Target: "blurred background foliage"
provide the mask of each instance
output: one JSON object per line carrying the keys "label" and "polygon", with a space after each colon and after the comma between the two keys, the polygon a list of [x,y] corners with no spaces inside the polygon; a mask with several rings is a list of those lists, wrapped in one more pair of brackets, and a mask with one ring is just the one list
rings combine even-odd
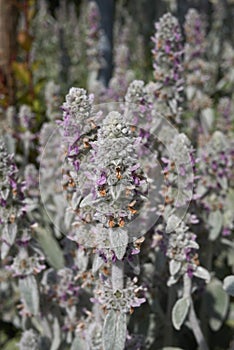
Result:
{"label": "blurred background foliage", "polygon": [[[70,0],[64,1],[60,0],[0,0],[0,105],[4,109],[10,105],[17,105],[25,103],[31,106],[34,112],[39,113],[43,112],[43,106],[40,102],[41,97],[46,81],[53,80],[61,85],[63,94],[72,84],[87,87],[87,72],[84,68],[87,62],[85,55],[85,10],[89,0]],[[128,67],[136,72],[136,78],[145,78],[151,75],[151,53],[152,45],[150,38],[154,30],[154,23],[165,11],[171,11],[178,17],[181,24],[183,24],[186,12],[191,7],[197,8],[206,18],[210,27],[217,8],[217,0],[164,0],[159,1],[147,0],[96,0],[100,10],[102,28],[110,45],[105,54],[108,67],[99,69],[99,77],[107,85],[113,73],[115,64],[113,57],[116,43],[113,32],[115,24],[118,20],[120,24],[117,30],[120,34],[126,24],[127,12],[131,18],[131,23],[127,24],[131,29],[129,44],[131,58]],[[224,13],[222,30],[223,36],[233,40],[232,24],[233,24],[234,5],[232,0],[222,0],[222,6]],[[139,66],[138,60],[134,60],[136,49],[141,50],[144,54],[143,65]],[[138,36],[141,42],[134,42]]]}

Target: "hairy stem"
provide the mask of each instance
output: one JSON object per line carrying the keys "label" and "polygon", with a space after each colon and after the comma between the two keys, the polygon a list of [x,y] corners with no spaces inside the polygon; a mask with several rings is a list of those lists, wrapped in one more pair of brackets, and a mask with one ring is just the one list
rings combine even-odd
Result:
{"label": "hairy stem", "polygon": [[184,288],[183,292],[183,296],[186,297],[191,298],[192,286],[192,281],[191,279],[187,274],[186,272],[183,277],[183,281],[184,285],[183,288]]}
{"label": "hairy stem", "polygon": [[184,284],[184,291],[183,293],[184,297],[188,297],[190,300],[190,305],[189,316],[188,316],[190,324],[192,330],[198,345],[199,345],[199,350],[209,350],[204,336],[201,330],[200,325],[195,312],[192,297],[192,280],[186,273],[184,276],[183,280]]}
{"label": "hairy stem", "polygon": [[123,289],[124,283],[124,262],[117,260],[112,266],[112,286],[113,290],[119,290]]}
{"label": "hairy stem", "polygon": [[199,345],[199,350],[209,350],[208,346],[205,339],[200,327],[199,322],[196,315],[194,308],[193,302],[191,299],[191,302],[189,314],[189,320],[191,327],[192,330],[198,345]]}

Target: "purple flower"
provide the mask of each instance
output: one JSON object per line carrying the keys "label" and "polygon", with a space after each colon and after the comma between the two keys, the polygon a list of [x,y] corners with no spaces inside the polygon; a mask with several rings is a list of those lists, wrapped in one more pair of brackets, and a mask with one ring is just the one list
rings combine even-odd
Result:
{"label": "purple flower", "polygon": [[100,176],[97,181],[97,185],[100,186],[106,184],[107,180],[107,177],[105,172],[102,172]]}

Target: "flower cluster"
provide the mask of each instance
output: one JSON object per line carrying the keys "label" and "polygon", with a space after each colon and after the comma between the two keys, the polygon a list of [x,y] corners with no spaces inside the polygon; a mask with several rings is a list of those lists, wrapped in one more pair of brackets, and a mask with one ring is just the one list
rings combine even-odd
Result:
{"label": "flower cluster", "polygon": [[91,115],[92,101],[92,96],[87,94],[85,90],[81,88],[74,88],[74,87],[69,90],[69,92],[66,96],[66,101],[62,107],[64,112],[63,117],[64,136],[67,138],[69,143],[71,144],[83,134],[87,133],[90,129],[90,124],[86,122],[88,122]]}
{"label": "flower cluster", "polygon": [[49,298],[52,298],[60,307],[65,308],[71,308],[77,304],[79,292],[80,287],[79,287],[78,283],[75,279],[75,272],[68,268],[64,268],[57,271],[51,270],[48,271],[44,274],[42,283],[43,287],[43,291],[47,294]]}
{"label": "flower cluster", "polygon": [[25,167],[24,174],[24,189],[25,197],[26,212],[30,212],[37,208],[39,203],[39,174],[37,169],[34,164],[29,164]]}
{"label": "flower cluster", "polygon": [[32,123],[34,119],[35,118],[33,112],[32,114],[31,108],[27,105],[22,105],[20,108],[18,115],[19,123],[22,128],[26,130],[31,128],[32,124]]}
{"label": "flower cluster", "polygon": [[[130,220],[136,214],[141,201],[137,200],[147,189],[146,182],[138,164],[136,150],[139,145],[140,139],[134,135],[131,127],[120,113],[116,112],[110,112],[103,120],[102,125],[98,131],[88,121],[92,122],[91,115],[91,106],[88,96],[80,89],[73,88],[67,97],[64,105],[65,115],[64,120],[65,136],[67,132],[67,127],[73,127],[77,136],[76,142],[68,148],[67,161],[72,167],[70,171],[64,174],[64,186],[72,195],[73,201],[79,204],[79,211],[76,205],[76,227],[78,222],[78,216],[81,226],[84,219],[88,222],[96,221],[102,223],[106,228],[121,227],[125,226],[125,220]],[[79,136],[79,129],[84,122],[85,122],[87,133]],[[80,96],[81,92],[84,96],[80,99],[72,96]],[[88,219],[87,213],[92,216]],[[72,123],[75,119],[76,124]]]}
{"label": "flower cluster", "polygon": [[87,47],[87,51],[86,52],[88,60],[88,65],[89,69],[91,72],[96,71],[100,68],[101,60],[99,46],[100,46],[99,42],[101,37],[100,22],[100,15],[98,7],[96,2],[92,1],[90,1],[87,8],[87,23],[88,23],[86,43]]}
{"label": "flower cluster", "polygon": [[[178,281],[180,277],[187,273],[190,278],[197,276],[203,278],[203,275],[200,276],[198,267],[200,263],[198,257],[197,250],[198,252],[199,246],[196,240],[196,235],[189,231],[189,227],[175,215],[171,215],[167,220],[166,232],[167,248],[166,254],[170,260],[169,266],[170,274],[171,275],[168,281],[168,285],[172,285]],[[209,276],[207,271],[205,278],[206,280]]]}
{"label": "flower cluster", "polygon": [[223,235],[230,235],[233,228],[233,222],[234,220],[230,200],[231,192],[230,187],[232,186],[233,176],[233,144],[230,139],[225,136],[222,132],[216,131],[211,137],[207,144],[199,149],[198,156],[202,161],[199,164],[199,171],[200,179],[196,191],[200,199],[198,200],[208,214],[208,225],[210,233],[210,239],[212,240],[217,238],[221,231]]}
{"label": "flower cluster", "polygon": [[34,274],[34,275],[39,273],[47,267],[43,264],[44,260],[44,257],[35,255],[29,256],[27,251],[25,248],[21,248],[18,255],[14,257],[13,262],[8,268],[13,272],[13,276],[16,277],[25,277],[29,275]]}
{"label": "flower cluster", "polygon": [[139,208],[140,204],[140,195],[147,191],[146,181],[138,163],[135,149],[137,149],[140,140],[134,136],[129,125],[125,123],[120,113],[116,112],[110,112],[104,120],[103,124],[98,133],[97,141],[92,143],[95,158],[96,178],[96,192],[99,199],[98,203],[100,214],[104,212],[104,218],[101,214],[100,221],[105,221],[111,228],[117,225],[121,227],[125,226],[125,221],[132,218]]}
{"label": "flower cluster", "polygon": [[148,136],[144,134],[148,132],[152,129],[152,105],[151,96],[152,96],[148,90],[148,86],[145,85],[144,81],[140,80],[135,80],[130,83],[125,96],[125,111],[126,119],[128,120],[140,130],[141,127],[140,137]]}
{"label": "flower cluster", "polygon": [[217,123],[217,129],[223,131],[224,133],[228,133],[231,132],[232,126],[232,111],[233,107],[232,106],[232,102],[230,98],[228,97],[222,97],[219,101],[217,108],[217,110],[219,117]]}
{"label": "flower cluster", "polygon": [[165,181],[162,187],[161,192],[165,200],[165,205],[170,206],[174,208],[179,208],[185,206],[189,203],[192,197],[193,183],[194,178],[193,169],[193,151],[190,143],[188,139],[185,134],[177,134],[173,139],[168,146],[168,156],[165,154],[161,159],[164,164],[163,171]]}
{"label": "flower cluster", "polygon": [[198,12],[194,9],[190,9],[186,15],[186,21],[184,27],[186,35],[186,59],[189,61],[199,57],[204,54],[205,50],[205,34],[206,34],[204,25],[204,21],[202,21],[201,17]]}
{"label": "flower cluster", "polygon": [[26,330],[22,335],[19,345],[19,349],[22,350],[38,350],[39,346],[39,334],[37,334],[34,330],[30,329],[31,330]]}
{"label": "flower cluster", "polygon": [[144,295],[144,288],[136,285],[137,280],[136,277],[133,281],[129,280],[126,283],[126,287],[122,289],[113,290],[112,286],[109,286],[107,282],[103,284],[98,288],[94,291],[95,301],[99,303],[104,306],[107,310],[112,309],[120,311],[125,313],[132,312],[134,307],[141,307],[139,306],[147,300],[143,297],[139,297],[140,293]]}
{"label": "flower cluster", "polygon": [[24,196],[22,190],[22,185],[18,182],[17,177],[17,169],[12,156],[7,153],[4,143],[3,143],[1,139],[0,146],[0,210],[1,216],[0,214],[1,239],[1,255],[4,259],[8,253],[10,248],[14,243],[16,238],[18,227],[18,223],[24,215]]}
{"label": "flower cluster", "polygon": [[[40,193],[42,202],[45,206],[49,214],[53,219],[56,226],[56,235],[60,237],[61,232],[65,232],[65,227],[63,218],[65,207],[65,201],[63,195],[63,189],[61,184],[62,180],[61,168],[63,163],[62,146],[62,136],[58,127],[53,120],[50,122],[44,123],[40,131],[39,138],[39,157],[40,167],[39,171],[40,183]],[[33,194],[29,187],[31,186],[27,181],[29,176],[26,176],[26,186],[30,201],[32,202],[34,198],[31,197]],[[35,182],[36,178],[34,177],[36,173],[34,168],[33,177],[30,179]],[[32,170],[31,166],[29,170]]]}
{"label": "flower cluster", "polygon": [[155,88],[155,94],[158,112],[164,116],[173,120],[179,123],[179,115],[181,111],[179,106],[182,100],[181,94],[183,90],[184,79],[183,78],[183,68],[182,59],[183,51],[181,30],[177,19],[169,13],[160,18],[159,22],[155,24],[156,34],[152,39],[155,45],[155,46],[152,52],[154,61],[153,65],[154,71],[154,77],[156,81]]}
{"label": "flower cluster", "polygon": [[214,77],[214,65],[206,60],[205,53],[206,46],[205,33],[205,27],[200,15],[195,9],[190,9],[186,15],[184,29],[185,30],[186,42],[184,49],[184,61],[186,77],[186,93],[190,109],[195,112],[212,107],[212,102],[208,93],[209,93],[212,88],[212,77]]}
{"label": "flower cluster", "polygon": [[223,90],[227,93],[232,93],[234,84],[234,56],[234,50],[231,44],[227,41],[225,41],[223,46],[222,57],[221,65],[222,77],[218,83],[217,86],[218,90],[224,89]]}

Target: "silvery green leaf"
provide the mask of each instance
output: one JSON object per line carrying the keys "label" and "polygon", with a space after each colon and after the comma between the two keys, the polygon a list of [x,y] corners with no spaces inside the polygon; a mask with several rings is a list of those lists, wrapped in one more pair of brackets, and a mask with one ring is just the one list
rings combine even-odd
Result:
{"label": "silvery green leaf", "polygon": [[10,246],[14,243],[17,233],[17,227],[16,223],[12,223],[14,224],[9,224],[4,227],[3,232],[3,236],[2,236],[5,241],[6,239],[6,241]]}
{"label": "silvery green leaf", "polygon": [[104,350],[123,350],[125,346],[126,337],[127,331],[127,323],[126,314],[124,313],[119,313],[118,311],[110,310],[107,314],[104,322],[103,331],[103,346]]}
{"label": "silvery green leaf", "polygon": [[217,90],[221,90],[225,88],[225,86],[227,83],[226,78],[224,78],[220,80],[217,84]]}
{"label": "silvery green leaf", "polygon": [[61,338],[60,327],[58,319],[55,316],[53,323],[52,330],[53,328],[53,339],[50,350],[58,350],[61,342]]}
{"label": "silvery green leaf", "polygon": [[188,248],[199,249],[199,246],[197,242],[195,241],[190,240],[189,244],[187,246]]}
{"label": "silvery green leaf", "polygon": [[186,89],[186,93],[188,100],[191,100],[193,97],[196,91],[196,89],[192,86],[188,86]]}
{"label": "silvery green leaf", "polygon": [[233,209],[234,205],[234,191],[233,189],[229,189],[227,196],[227,204],[231,211]]}
{"label": "silvery green leaf", "polygon": [[10,245],[3,241],[1,247],[1,259],[5,259],[7,255],[8,254],[11,247],[10,246]]}
{"label": "silvery green leaf", "polygon": [[175,230],[175,229],[179,224],[181,220],[181,219],[176,216],[177,215],[172,214],[168,219],[167,221],[166,232],[169,233]]}
{"label": "silvery green leaf", "polygon": [[178,273],[180,269],[182,264],[180,264],[182,263],[175,260],[171,260],[169,264],[169,268],[171,276],[172,275],[174,275]]}
{"label": "silvery green leaf", "polygon": [[234,260],[233,247],[231,247],[227,249],[227,262],[228,266],[233,267],[234,265]]}
{"label": "silvery green leaf", "polygon": [[125,254],[128,243],[128,235],[127,231],[124,230],[119,228],[117,228],[109,231],[109,235],[111,244],[111,247],[114,251],[118,259],[121,260]]}
{"label": "silvery green leaf", "polygon": [[103,330],[103,336],[102,334],[103,344],[104,350],[113,350],[115,342],[116,333],[117,313],[117,312],[113,310],[109,310],[107,314],[104,321]]}
{"label": "silvery green leaf", "polygon": [[177,100],[175,99],[171,100],[169,100],[169,105],[171,109],[174,114],[177,112]]}
{"label": "silvery green leaf", "polygon": [[207,311],[209,319],[209,324],[212,330],[214,331],[218,331],[221,327],[226,317],[228,309],[229,303],[229,297],[225,291],[223,289],[223,285],[221,281],[216,278],[213,278],[207,287],[207,292],[205,296],[206,299]]}
{"label": "silvery green leaf", "polygon": [[190,304],[190,300],[187,296],[176,301],[172,311],[172,322],[176,330],[180,330],[181,327],[185,320],[189,310]]}
{"label": "silvery green leaf", "polygon": [[219,177],[219,180],[218,181],[221,186],[224,190],[227,190],[228,186],[228,181],[226,177]]}
{"label": "silvery green leaf", "polygon": [[104,263],[102,258],[98,255],[96,254],[94,257],[92,267],[92,273],[95,274],[100,268],[103,264]]}
{"label": "silvery green leaf", "polygon": [[79,249],[77,252],[77,264],[79,268],[80,273],[81,272],[85,272],[83,271],[87,270],[87,268],[89,260],[89,256],[86,254],[84,250]]}
{"label": "silvery green leaf", "polygon": [[37,282],[34,276],[30,275],[22,279],[19,279],[19,288],[21,296],[21,297],[24,301],[28,310],[31,314],[36,315],[39,313],[39,292]]}
{"label": "silvery green leaf", "polygon": [[71,349],[69,350],[89,350],[89,347],[83,339],[78,336],[76,336],[71,346]]}
{"label": "silvery green leaf", "polygon": [[225,208],[225,212],[223,214],[223,226],[230,227],[232,226],[232,222],[234,221],[234,214],[233,209],[228,209],[226,210]]}
{"label": "silvery green leaf", "polygon": [[222,238],[221,241],[221,243],[225,245],[229,248],[234,249],[234,242],[233,242],[230,240],[226,238]]}
{"label": "silvery green leaf", "polygon": [[177,283],[178,279],[179,281],[180,276],[179,273],[178,275],[170,276],[167,282],[167,286],[169,287],[176,283]]}
{"label": "silvery green leaf", "polygon": [[1,195],[2,199],[6,200],[9,194],[10,190],[8,188],[4,190],[1,190]]}
{"label": "silvery green leaf", "polygon": [[214,211],[216,212],[212,212],[209,214],[208,221],[208,222],[211,228],[209,235],[209,239],[212,241],[214,241],[219,236],[222,226],[223,222],[223,218],[221,212],[218,210]]}
{"label": "silvery green leaf", "polygon": [[74,213],[73,211],[68,209],[69,210],[66,210],[65,214],[64,223],[66,228],[70,228],[72,223],[72,221],[74,217]]}
{"label": "silvery green leaf", "polygon": [[86,206],[92,205],[93,203],[93,194],[91,193],[89,194],[82,200],[80,204],[80,208],[82,208]]}
{"label": "silvery green leaf", "polygon": [[193,275],[197,277],[205,280],[207,282],[205,283],[209,283],[210,279],[210,275],[208,271],[204,268],[200,266],[198,266],[196,270],[193,273]]}
{"label": "silvery green leaf", "polygon": [[81,196],[78,196],[76,192],[75,192],[72,197],[71,204],[72,209],[75,210],[76,210],[80,202],[81,198]]}
{"label": "silvery green leaf", "polygon": [[223,284],[223,288],[229,295],[234,296],[234,275],[229,275],[231,276],[228,276],[224,279]]}
{"label": "silvery green leaf", "polygon": [[211,108],[206,108],[201,111],[201,120],[203,128],[208,132],[211,130],[213,124],[214,118],[214,110]]}
{"label": "silvery green leaf", "polygon": [[201,184],[198,184],[197,188],[196,186],[196,192],[199,196],[203,196],[207,191],[207,188]]}
{"label": "silvery green leaf", "polygon": [[127,333],[127,318],[125,313],[120,313],[118,317],[116,331],[116,340],[114,350],[123,350],[125,346],[126,339]]}
{"label": "silvery green leaf", "polygon": [[63,253],[58,243],[54,238],[49,230],[46,230],[40,227],[39,227],[35,229],[36,231],[36,237],[46,257],[46,258],[50,265],[56,269],[60,269],[64,267],[64,258]]}

